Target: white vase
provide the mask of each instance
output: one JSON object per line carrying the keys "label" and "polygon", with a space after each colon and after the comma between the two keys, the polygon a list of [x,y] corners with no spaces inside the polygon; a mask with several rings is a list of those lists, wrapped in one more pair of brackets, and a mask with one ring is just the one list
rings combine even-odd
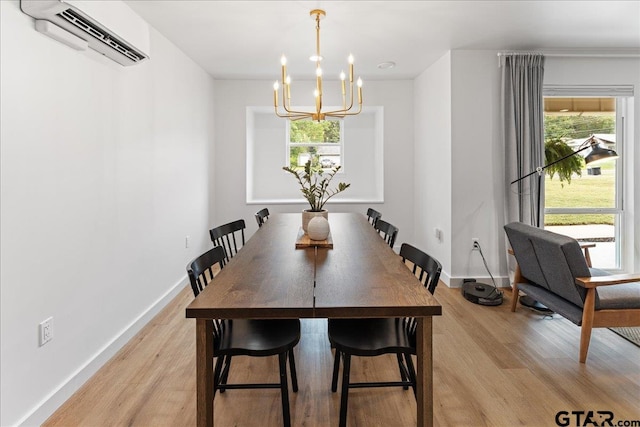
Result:
{"label": "white vase", "polygon": [[309,221],[307,233],[310,239],[318,241],[322,240],[326,240],[330,232],[330,228],[328,220],[323,216],[315,216]]}
{"label": "white vase", "polygon": [[326,219],[328,219],[328,211],[324,210],[317,212],[307,210],[303,210],[302,213],[302,227],[305,233],[307,233],[308,228],[308,224],[311,219],[317,216],[321,216],[325,218]]}

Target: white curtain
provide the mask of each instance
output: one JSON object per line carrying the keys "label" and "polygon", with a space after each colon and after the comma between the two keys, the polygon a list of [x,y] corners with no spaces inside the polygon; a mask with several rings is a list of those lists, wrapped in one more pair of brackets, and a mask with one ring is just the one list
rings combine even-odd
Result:
{"label": "white curtain", "polygon": [[[543,92],[544,56],[540,54],[501,54],[502,102],[503,134],[504,139],[506,187],[505,208],[505,222],[519,221],[531,225],[543,226],[544,197],[540,197],[540,203],[538,203],[538,195],[543,193],[544,188],[538,188],[538,173],[512,184],[512,182],[544,165]],[[537,225],[538,212],[542,221]],[[540,181],[544,186],[544,176]]]}

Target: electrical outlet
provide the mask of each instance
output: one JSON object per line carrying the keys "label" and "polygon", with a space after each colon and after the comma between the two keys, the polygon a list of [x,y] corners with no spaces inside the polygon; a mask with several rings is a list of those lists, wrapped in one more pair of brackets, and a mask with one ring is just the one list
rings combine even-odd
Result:
{"label": "electrical outlet", "polygon": [[40,346],[42,346],[52,340],[53,336],[53,318],[49,316],[49,318],[41,322],[39,326]]}
{"label": "electrical outlet", "polygon": [[480,248],[479,238],[473,237],[472,240],[472,250],[479,250]]}

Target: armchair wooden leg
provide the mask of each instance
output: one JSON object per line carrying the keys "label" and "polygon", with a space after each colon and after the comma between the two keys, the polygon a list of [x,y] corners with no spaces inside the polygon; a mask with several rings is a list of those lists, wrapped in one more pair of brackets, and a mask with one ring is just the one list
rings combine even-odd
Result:
{"label": "armchair wooden leg", "polygon": [[512,292],[513,298],[512,296],[511,312],[515,312],[517,307],[517,303],[519,298],[519,294],[518,283],[523,282],[524,280],[519,265],[516,264],[516,268],[514,274],[514,279],[512,288]]}
{"label": "armchair wooden leg", "polygon": [[515,312],[516,310],[519,297],[519,291],[517,282],[514,281],[512,288],[512,297],[511,308],[511,312]]}
{"label": "armchair wooden leg", "polygon": [[[512,295],[513,295],[511,307],[511,312],[516,312],[517,304],[519,297],[518,283],[523,282],[524,280],[518,263],[516,262],[514,274],[514,278],[512,286]],[[509,254],[514,255],[512,249],[509,249]]]}
{"label": "armchair wooden leg", "polygon": [[584,304],[581,330],[580,349],[579,360],[580,358],[580,363],[585,363],[586,361],[590,340],[591,333],[593,326],[595,307],[595,288],[588,288]]}

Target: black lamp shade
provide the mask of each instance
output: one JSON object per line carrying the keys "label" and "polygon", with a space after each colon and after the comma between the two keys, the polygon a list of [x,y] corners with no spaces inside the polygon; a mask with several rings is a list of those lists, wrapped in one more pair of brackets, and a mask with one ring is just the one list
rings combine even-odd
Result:
{"label": "black lamp shade", "polygon": [[608,160],[612,160],[618,158],[618,154],[614,150],[603,147],[600,143],[594,145],[593,143],[591,152],[585,157],[585,163],[590,165]]}

